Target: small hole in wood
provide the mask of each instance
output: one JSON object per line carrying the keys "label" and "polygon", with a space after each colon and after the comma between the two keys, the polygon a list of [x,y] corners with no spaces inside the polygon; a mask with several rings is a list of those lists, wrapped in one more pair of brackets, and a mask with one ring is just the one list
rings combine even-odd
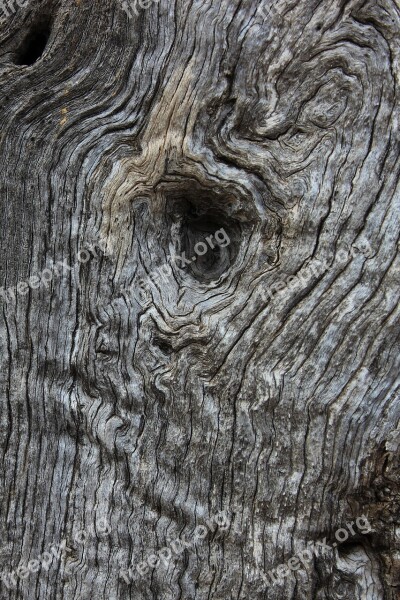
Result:
{"label": "small hole in wood", "polygon": [[16,64],[26,66],[32,65],[39,60],[45,50],[50,34],[50,27],[48,23],[43,23],[40,25],[36,25],[25,39],[21,47],[18,52]]}
{"label": "small hole in wood", "polygon": [[168,341],[164,339],[158,337],[154,337],[153,340],[153,345],[159,348],[159,349],[164,355],[169,356],[173,351],[172,344]]}
{"label": "small hole in wood", "polygon": [[239,223],[229,214],[225,207],[221,205],[219,198],[214,197],[211,192],[195,190],[192,194],[188,191],[179,198],[173,199],[171,211],[172,219],[180,223],[179,239],[176,240],[176,255],[185,257],[184,267],[194,278],[203,283],[215,282],[230,269],[234,262],[240,245],[241,231]]}

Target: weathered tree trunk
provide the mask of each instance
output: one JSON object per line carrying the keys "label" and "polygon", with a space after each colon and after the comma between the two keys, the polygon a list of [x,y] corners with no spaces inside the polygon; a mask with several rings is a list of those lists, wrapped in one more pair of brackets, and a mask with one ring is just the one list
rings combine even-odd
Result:
{"label": "weathered tree trunk", "polygon": [[394,0],[286,0],[260,3],[249,0],[161,0],[133,6],[130,16],[117,0],[30,0],[25,7],[8,8],[0,27],[1,329],[1,599],[88,600],[400,599],[399,207],[399,119],[400,9]]}

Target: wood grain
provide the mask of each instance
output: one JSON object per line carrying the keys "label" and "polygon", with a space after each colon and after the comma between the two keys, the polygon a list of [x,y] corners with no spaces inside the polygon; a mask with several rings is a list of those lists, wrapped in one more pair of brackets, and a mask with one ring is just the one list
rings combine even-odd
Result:
{"label": "wood grain", "polygon": [[[400,6],[392,0],[192,0],[159,0],[129,17],[118,0],[32,0],[2,21],[0,28],[0,166],[1,232],[0,287],[11,289],[60,261],[67,265],[47,284],[10,299],[0,298],[1,426],[0,569],[4,575],[66,541],[66,555],[9,587],[1,583],[2,600],[61,600],[259,600],[395,600],[400,598],[399,363],[399,60]],[[120,573],[183,534],[186,538],[221,511],[231,514],[230,528],[213,532],[192,550],[128,584]],[[336,530],[365,514],[375,531],[354,536],[325,556],[317,556],[291,577],[268,587],[257,573],[270,571],[316,540],[333,540]],[[149,275],[183,251],[191,260],[195,244],[223,227],[231,243],[198,259],[188,269],[172,263],[172,277],[155,281]],[[134,291],[142,279],[148,282],[149,303],[139,303]],[[90,260],[78,260],[78,252],[90,247]],[[268,294],[284,279],[278,295]]]}

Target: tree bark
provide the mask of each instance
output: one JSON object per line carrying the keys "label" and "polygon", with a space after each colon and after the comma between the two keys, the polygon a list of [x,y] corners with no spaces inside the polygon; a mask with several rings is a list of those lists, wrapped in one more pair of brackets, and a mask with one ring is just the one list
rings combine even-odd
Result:
{"label": "tree bark", "polygon": [[7,4],[0,30],[0,189],[2,224],[0,274],[1,437],[1,599],[314,600],[395,600],[400,598],[399,207],[399,121],[400,7],[396,0],[194,0],[162,0],[132,5],[129,13],[118,0],[30,0],[25,7]]}

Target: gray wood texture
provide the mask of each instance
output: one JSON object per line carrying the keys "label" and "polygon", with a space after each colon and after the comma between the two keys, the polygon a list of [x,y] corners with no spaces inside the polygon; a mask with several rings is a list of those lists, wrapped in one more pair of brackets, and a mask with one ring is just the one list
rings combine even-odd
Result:
{"label": "gray wood texture", "polygon": [[[0,598],[6,600],[400,600],[399,166],[399,122],[400,8],[394,0],[163,0],[131,4],[130,11],[117,0],[32,0],[18,3],[0,2],[0,175],[1,223],[0,284],[0,440],[1,444],[0,543]],[[299,568],[284,566],[295,556],[304,558]]]}

